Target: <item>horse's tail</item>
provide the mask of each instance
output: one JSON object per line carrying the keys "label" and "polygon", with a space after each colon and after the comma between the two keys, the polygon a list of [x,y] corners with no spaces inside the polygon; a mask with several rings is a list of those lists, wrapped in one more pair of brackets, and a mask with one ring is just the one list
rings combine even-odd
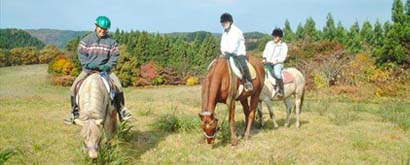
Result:
{"label": "horse's tail", "polygon": [[303,103],[304,101],[305,89],[303,89],[301,97],[301,101],[299,107],[300,110],[299,113],[303,112],[302,111]]}

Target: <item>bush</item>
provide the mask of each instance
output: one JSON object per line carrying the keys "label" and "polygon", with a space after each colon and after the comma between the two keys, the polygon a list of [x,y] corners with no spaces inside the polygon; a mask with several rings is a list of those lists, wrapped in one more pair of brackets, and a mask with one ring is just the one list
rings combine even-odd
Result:
{"label": "bush", "polygon": [[160,85],[164,84],[165,80],[163,76],[159,76],[155,78],[154,78],[153,82],[152,80],[153,85]]}
{"label": "bush", "polygon": [[51,62],[55,57],[62,54],[62,53],[56,46],[52,45],[47,45],[45,48],[40,51],[39,56],[39,63],[43,64]]}
{"label": "bush", "polygon": [[317,73],[315,74],[314,75],[314,84],[317,89],[319,89],[325,87],[327,85],[322,75]]}
{"label": "bush", "polygon": [[75,77],[66,75],[54,75],[52,76],[51,77],[51,82],[53,85],[66,86],[71,86],[75,79]]}
{"label": "bush", "polygon": [[199,81],[198,77],[192,76],[190,76],[186,81],[186,85],[188,86],[192,86],[198,84],[199,82]]}
{"label": "bush", "polygon": [[34,64],[38,64],[39,60],[38,61],[39,52],[37,48],[33,47],[27,47],[23,48],[15,48],[10,50],[10,56],[9,61],[11,65],[21,65]]}
{"label": "bush", "polygon": [[60,75],[70,75],[71,71],[74,69],[74,65],[73,61],[69,59],[63,55],[58,55],[50,64],[49,62],[48,72],[53,74]]}
{"label": "bush", "polygon": [[158,129],[165,132],[176,132],[180,131],[187,132],[192,130],[199,129],[199,122],[200,124],[199,118],[187,117],[178,117],[174,115],[162,115],[164,116],[160,116],[155,123],[151,125],[153,128]]}
{"label": "bush", "polygon": [[155,63],[156,62],[151,61],[151,62],[141,65],[140,69],[140,73],[141,77],[149,81],[151,81],[157,77],[158,77],[158,71],[157,73],[158,67]]}
{"label": "bush", "polygon": [[7,50],[3,49],[0,48],[0,67],[3,67],[10,66],[9,57],[10,59],[9,55],[9,52]]}

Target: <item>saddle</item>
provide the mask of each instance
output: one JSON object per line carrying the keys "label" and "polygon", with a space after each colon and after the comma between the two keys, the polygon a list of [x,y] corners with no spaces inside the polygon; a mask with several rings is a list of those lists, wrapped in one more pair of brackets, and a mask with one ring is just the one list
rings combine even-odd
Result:
{"label": "saddle", "polygon": [[100,77],[103,81],[107,90],[110,94],[110,100],[113,101],[114,99],[115,94],[117,90],[117,88],[114,84],[112,79],[109,79],[109,75],[108,74],[104,75],[103,76],[103,72],[92,72],[88,74],[87,75],[87,76],[77,82],[77,84],[75,84],[74,93],[75,99],[77,105],[79,102],[79,100],[78,93],[85,79],[86,79],[91,75],[97,73],[101,76]]}
{"label": "saddle", "polygon": [[[233,59],[231,55],[228,60],[230,68],[239,79],[242,79],[243,75],[240,68],[238,67],[237,63],[234,58]],[[247,66],[249,70],[252,80],[256,79],[256,71],[252,64],[250,64],[247,60]],[[207,68],[208,71],[213,65],[217,59],[213,59],[215,60],[211,61]]]}

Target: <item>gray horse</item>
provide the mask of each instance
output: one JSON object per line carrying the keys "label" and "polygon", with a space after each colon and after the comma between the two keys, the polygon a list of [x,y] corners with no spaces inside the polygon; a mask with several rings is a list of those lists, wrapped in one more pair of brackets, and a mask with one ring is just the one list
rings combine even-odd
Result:
{"label": "gray horse", "polygon": [[272,106],[271,101],[284,101],[286,108],[287,112],[287,116],[285,124],[285,128],[289,126],[290,119],[290,115],[292,110],[291,96],[295,96],[296,118],[296,127],[299,128],[300,126],[299,115],[301,111],[303,102],[304,95],[305,81],[304,75],[298,70],[294,68],[288,68],[283,70],[286,72],[293,78],[293,82],[285,83],[284,88],[284,97],[277,97],[275,87],[274,89],[273,83],[275,83],[275,79],[266,71],[265,78],[265,84],[262,90],[258,107],[258,115],[262,126],[264,125],[263,120],[262,105],[262,101],[266,103],[267,107],[268,107],[270,116],[273,121],[274,127],[277,128],[278,126],[274,114]]}
{"label": "gray horse", "polygon": [[110,97],[106,84],[98,73],[93,73],[84,80],[80,88],[78,93],[80,113],[80,117],[73,122],[78,125],[82,126],[81,134],[83,138],[84,144],[88,152],[89,158],[96,159],[98,155],[98,149],[102,138],[103,138],[104,133],[107,139],[107,143],[111,139],[114,133],[117,128],[117,112],[111,104]]}

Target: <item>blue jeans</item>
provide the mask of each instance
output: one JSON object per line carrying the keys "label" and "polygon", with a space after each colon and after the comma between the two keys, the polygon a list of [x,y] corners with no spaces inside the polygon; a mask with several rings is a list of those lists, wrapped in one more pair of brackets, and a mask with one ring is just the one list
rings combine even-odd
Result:
{"label": "blue jeans", "polygon": [[279,64],[274,65],[273,70],[275,78],[280,79],[282,79],[282,74],[283,64],[279,63]]}

